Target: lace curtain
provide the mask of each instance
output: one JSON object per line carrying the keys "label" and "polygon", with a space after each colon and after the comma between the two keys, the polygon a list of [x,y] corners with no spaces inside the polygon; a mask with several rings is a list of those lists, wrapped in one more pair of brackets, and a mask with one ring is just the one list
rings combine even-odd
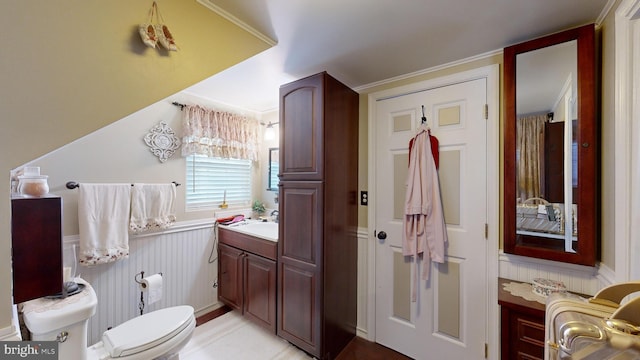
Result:
{"label": "lace curtain", "polygon": [[542,115],[535,115],[518,118],[517,123],[517,131],[516,150],[518,155],[517,168],[517,182],[518,186],[517,193],[518,202],[523,202],[528,199],[534,197],[540,197],[542,192],[542,187],[543,160],[545,123],[547,119],[546,114]]}
{"label": "lace curtain", "polygon": [[183,126],[182,153],[183,157],[196,154],[227,159],[246,159],[254,161],[258,161],[259,135],[259,125],[257,120],[250,119],[245,116],[191,105],[186,105],[183,110]]}

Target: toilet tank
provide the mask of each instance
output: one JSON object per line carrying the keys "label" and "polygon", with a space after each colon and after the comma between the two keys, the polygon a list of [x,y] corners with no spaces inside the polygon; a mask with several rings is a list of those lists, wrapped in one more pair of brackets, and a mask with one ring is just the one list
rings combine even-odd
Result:
{"label": "toilet tank", "polygon": [[80,279],[75,280],[85,287],[80,293],[63,299],[53,299],[41,298],[25,302],[22,310],[24,322],[31,334],[32,340],[37,341],[59,341],[58,355],[60,359],[71,360],[85,359],[86,355],[88,323],[89,318],[95,314],[97,305],[97,297],[92,287],[86,282]]}

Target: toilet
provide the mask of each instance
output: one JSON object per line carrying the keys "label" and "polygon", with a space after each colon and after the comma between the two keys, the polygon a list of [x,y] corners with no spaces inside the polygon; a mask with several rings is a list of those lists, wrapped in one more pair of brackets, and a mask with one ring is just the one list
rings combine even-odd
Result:
{"label": "toilet", "polygon": [[185,305],[171,307],[154,311],[134,318],[104,332],[101,341],[87,348],[87,334],[89,318],[95,314],[97,305],[97,297],[91,285],[82,279],[74,279],[79,284],[85,285],[80,293],[60,300],[38,299],[23,303],[23,319],[32,336],[33,341],[46,341],[57,340],[59,344],[59,359],[72,360],[95,360],[100,359],[137,360],[168,359],[175,360],[179,359],[179,351],[189,342],[196,325],[193,307]]}

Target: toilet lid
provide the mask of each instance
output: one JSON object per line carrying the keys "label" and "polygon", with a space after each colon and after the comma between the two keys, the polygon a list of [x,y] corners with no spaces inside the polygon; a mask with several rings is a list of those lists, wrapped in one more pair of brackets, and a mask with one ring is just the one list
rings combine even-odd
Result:
{"label": "toilet lid", "polygon": [[174,336],[188,326],[194,315],[194,309],[190,306],[176,306],[155,311],[145,314],[127,321],[120,325],[105,332],[102,337],[103,342],[105,347],[112,357],[119,357],[131,355],[148,349],[158,345],[166,341]]}

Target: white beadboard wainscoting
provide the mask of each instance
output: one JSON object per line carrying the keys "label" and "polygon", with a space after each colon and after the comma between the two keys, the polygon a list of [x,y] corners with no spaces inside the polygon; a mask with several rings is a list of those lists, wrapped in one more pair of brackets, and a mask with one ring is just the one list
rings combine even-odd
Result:
{"label": "white beadboard wainscoting", "polygon": [[357,229],[358,249],[357,282],[358,286],[357,293],[357,319],[356,334],[362,338],[369,339],[368,334],[368,324],[367,320],[368,312],[368,308],[367,304],[369,293],[369,271],[368,267],[369,243],[368,229],[360,227]]}
{"label": "white beadboard wainscoting", "polygon": [[569,291],[590,295],[594,294],[603,287],[610,285],[614,282],[614,272],[605,266],[595,267],[591,267],[551,261],[508,254],[501,252],[499,256],[499,276],[503,278],[531,283],[534,278],[545,278],[563,282]]}
{"label": "white beadboard wainscoting", "polygon": [[[92,285],[98,297],[97,313],[89,320],[88,344],[93,344],[101,340],[102,333],[110,327],[114,327],[140,314],[139,307],[141,291],[134,277],[143,270],[146,276],[158,273],[163,273],[163,284],[162,299],[154,304],[145,304],[144,313],[163,308],[179,305],[190,305],[194,307],[197,316],[208,312],[221,306],[217,299],[217,289],[212,286],[217,280],[217,260],[210,262],[210,258],[217,259],[217,252],[211,253],[214,246],[213,220],[177,223],[171,228],[165,231],[141,235],[130,235],[129,243],[130,251],[129,258],[112,263],[87,267],[78,265],[76,273]],[[64,238],[65,247],[79,243],[78,235]]]}

